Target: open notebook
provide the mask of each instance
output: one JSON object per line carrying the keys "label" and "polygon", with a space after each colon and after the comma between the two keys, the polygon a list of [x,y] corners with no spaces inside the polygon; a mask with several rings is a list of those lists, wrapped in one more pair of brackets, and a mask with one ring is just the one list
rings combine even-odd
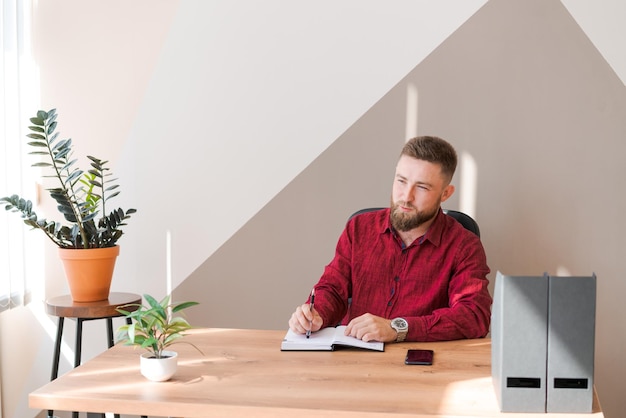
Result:
{"label": "open notebook", "polygon": [[336,346],[354,347],[378,351],[384,351],[384,343],[380,342],[365,342],[353,337],[344,335],[345,326],[339,326],[335,328],[329,327],[313,333],[307,339],[305,335],[297,334],[289,329],[281,344],[281,351],[301,350],[318,351],[330,351],[334,350]]}

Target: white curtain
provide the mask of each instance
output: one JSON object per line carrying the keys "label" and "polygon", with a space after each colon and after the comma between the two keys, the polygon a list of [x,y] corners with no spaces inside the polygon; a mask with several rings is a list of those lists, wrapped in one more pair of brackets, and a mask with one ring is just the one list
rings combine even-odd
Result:
{"label": "white curtain", "polygon": [[[28,155],[26,134],[29,118],[35,114],[38,97],[38,78],[31,54],[31,28],[32,0],[1,0],[0,19],[2,51],[0,55],[0,96],[3,100],[0,104],[0,197],[18,194],[30,200],[36,200],[36,180],[28,173],[33,157]],[[2,204],[0,208],[0,312],[27,303],[29,296],[28,280],[30,267],[25,263],[25,254],[27,250],[29,228],[24,225],[18,213],[7,212]]]}

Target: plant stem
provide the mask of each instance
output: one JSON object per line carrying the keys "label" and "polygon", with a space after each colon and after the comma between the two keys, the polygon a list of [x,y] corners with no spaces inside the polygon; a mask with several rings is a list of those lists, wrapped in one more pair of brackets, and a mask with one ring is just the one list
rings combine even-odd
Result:
{"label": "plant stem", "polygon": [[[83,248],[87,249],[89,245],[86,232],[83,226],[82,217],[80,212],[75,201],[70,197],[75,195],[72,182],[69,186],[72,195],[68,192],[68,188],[62,177],[61,170],[58,168],[57,161],[54,156],[54,153],[50,145],[49,131],[50,123],[47,117],[44,123],[45,127],[44,134],[48,152],[51,155],[52,165],[63,192],[69,203],[76,221],[76,225],[78,226],[83,243]],[[48,235],[47,230],[46,233]]]}

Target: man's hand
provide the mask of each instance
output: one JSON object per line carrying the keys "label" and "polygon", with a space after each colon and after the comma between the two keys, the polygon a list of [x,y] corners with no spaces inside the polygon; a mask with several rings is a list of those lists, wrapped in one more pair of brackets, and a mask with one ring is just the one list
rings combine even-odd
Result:
{"label": "man's hand", "polygon": [[323,320],[315,309],[311,310],[309,304],[304,304],[297,307],[295,312],[291,316],[289,322],[289,326],[292,331],[298,334],[305,334],[309,327],[312,333],[321,329],[323,325]]}
{"label": "man's hand", "polygon": [[367,342],[371,341],[388,342],[392,342],[396,340],[397,336],[397,332],[390,326],[391,321],[387,319],[367,313],[350,321],[345,331],[345,334]]}

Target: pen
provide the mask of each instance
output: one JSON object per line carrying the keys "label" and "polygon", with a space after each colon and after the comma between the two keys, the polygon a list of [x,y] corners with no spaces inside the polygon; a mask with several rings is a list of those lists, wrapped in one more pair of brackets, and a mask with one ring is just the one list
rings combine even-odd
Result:
{"label": "pen", "polygon": [[[314,308],[314,296],[315,298],[314,288],[313,288],[311,293],[310,302],[310,308],[311,316]],[[306,337],[307,339],[310,338],[312,325],[312,317],[310,321],[310,326],[306,333]]]}

